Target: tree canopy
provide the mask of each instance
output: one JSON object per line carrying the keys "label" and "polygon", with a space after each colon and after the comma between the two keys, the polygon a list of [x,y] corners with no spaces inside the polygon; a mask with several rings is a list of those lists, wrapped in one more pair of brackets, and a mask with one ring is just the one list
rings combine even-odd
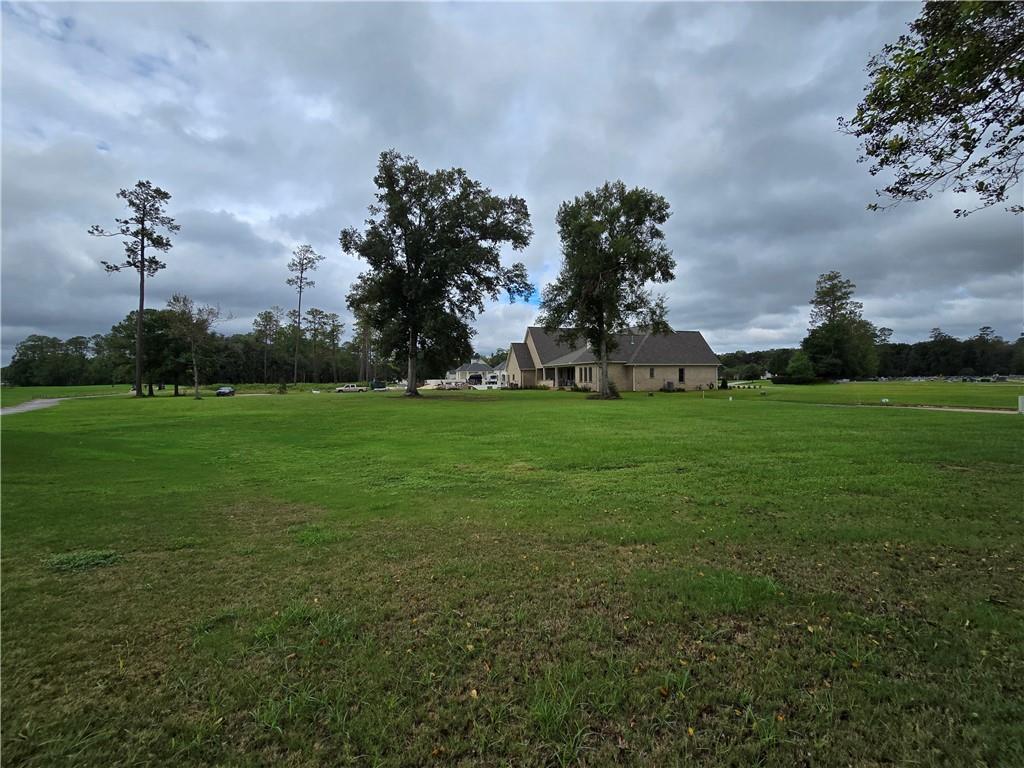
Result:
{"label": "tree canopy", "polygon": [[861,316],[863,304],[853,299],[855,284],[834,270],[818,276],[814,295],[811,300],[811,327],[801,346],[806,353],[818,377],[834,379],[876,376],[878,363],[875,346],[876,328]]}
{"label": "tree canopy", "polygon": [[169,329],[171,336],[187,346],[189,363],[193,373],[194,395],[195,399],[201,399],[200,390],[200,369],[199,365],[202,351],[210,346],[211,334],[213,327],[220,317],[220,311],[218,307],[207,305],[198,305],[188,295],[175,293],[166,305],[169,311]]}
{"label": "tree canopy", "polygon": [[405,354],[408,366],[407,394],[416,395],[416,366],[419,359],[440,368],[470,355],[473,330],[469,325],[484,308],[485,299],[497,299],[503,290],[511,300],[533,294],[524,264],[502,265],[501,246],[508,244],[517,251],[526,247],[533,234],[525,199],[516,196],[498,197],[459,168],[425,171],[414,158],[391,150],[381,153],[374,181],[377,189],[363,233],[352,227],[341,231],[339,241],[343,251],[363,259],[369,268],[359,275],[348,296],[348,305],[373,327],[386,354]]}
{"label": "tree canopy", "polygon": [[563,340],[573,344],[582,337],[601,364],[600,390],[602,397],[613,396],[608,379],[607,354],[615,348],[614,334],[636,324],[657,332],[667,332],[666,308],[662,297],[654,297],[648,286],[652,282],[663,283],[674,279],[675,264],[662,228],[670,216],[669,203],[662,196],[643,188],[628,189],[622,181],[614,181],[561,204],[556,218],[562,247],[563,260],[559,274],[543,291],[540,321],[549,333],[560,332]]}
{"label": "tree canopy", "polygon": [[[840,118],[840,128],[862,140],[862,162],[869,162],[872,176],[889,170],[896,178],[877,193],[897,203],[904,200],[918,201],[932,196],[933,190],[949,188],[961,194],[972,190],[980,199],[979,206],[955,209],[955,216],[966,216],[974,210],[1005,202],[1024,169],[1024,2],[927,2],[920,17],[910,24],[910,32],[884,47],[866,66],[871,80],[853,118]],[[1008,208],[1017,214],[1024,210],[1019,203]],[[869,208],[884,207],[874,202]]]}

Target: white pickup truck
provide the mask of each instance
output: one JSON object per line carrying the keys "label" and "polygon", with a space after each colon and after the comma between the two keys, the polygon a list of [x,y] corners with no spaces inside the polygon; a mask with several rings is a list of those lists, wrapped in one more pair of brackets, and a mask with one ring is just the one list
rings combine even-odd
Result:
{"label": "white pickup truck", "polygon": [[355,384],[347,384],[342,386],[335,388],[335,393],[365,392],[369,389],[366,387],[359,386]]}

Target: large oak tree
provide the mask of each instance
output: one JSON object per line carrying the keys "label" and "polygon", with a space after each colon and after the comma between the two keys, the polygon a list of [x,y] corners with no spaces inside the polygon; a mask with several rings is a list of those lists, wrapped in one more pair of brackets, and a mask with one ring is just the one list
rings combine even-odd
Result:
{"label": "large oak tree", "polygon": [[517,196],[498,197],[459,168],[425,171],[414,158],[392,150],[381,153],[374,182],[378,188],[363,233],[352,227],[342,230],[339,241],[344,252],[363,259],[369,268],[361,274],[348,295],[348,304],[379,333],[384,352],[407,356],[407,395],[417,396],[416,375],[418,357],[440,367],[470,354],[473,331],[469,324],[483,308],[485,299],[497,299],[502,290],[512,299],[529,296],[533,290],[522,262],[503,267],[500,257],[501,246],[509,243],[516,251],[525,248],[533,235],[525,200]]}
{"label": "large oak tree", "polygon": [[144,396],[142,391],[144,358],[144,331],[143,327],[146,277],[152,277],[167,265],[153,254],[168,251],[172,246],[169,234],[162,234],[159,229],[171,234],[181,228],[165,211],[166,204],[171,198],[170,194],[148,181],[139,180],[133,188],[120,190],[115,197],[123,200],[130,212],[126,218],[115,218],[115,230],[109,231],[98,225],[94,225],[88,230],[90,235],[104,237],[122,236],[125,258],[121,263],[101,262],[108,273],[133,270],[139,274],[139,300],[135,340],[135,396]]}
{"label": "large oak tree", "polygon": [[600,395],[605,398],[613,397],[608,378],[608,355],[616,346],[615,334],[636,323],[658,333],[668,332],[664,299],[654,296],[648,287],[650,283],[663,283],[674,279],[674,262],[662,228],[670,216],[669,203],[662,196],[643,188],[628,189],[622,181],[611,182],[561,205],[556,218],[563,250],[563,261],[557,280],[545,288],[541,305],[541,322],[549,333],[558,332],[563,340],[573,345],[581,337],[601,363]]}

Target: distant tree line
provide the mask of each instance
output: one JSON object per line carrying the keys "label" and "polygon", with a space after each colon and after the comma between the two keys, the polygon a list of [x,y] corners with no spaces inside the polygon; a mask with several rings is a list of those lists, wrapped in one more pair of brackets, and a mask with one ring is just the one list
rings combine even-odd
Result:
{"label": "distant tree line", "polygon": [[917,376],[982,376],[1024,374],[1024,333],[1013,344],[998,336],[992,327],[983,325],[974,336],[961,340],[933,327],[928,340],[911,344],[891,342],[892,329],[876,326],[862,317],[862,304],[853,299],[855,285],[835,270],[819,276],[811,303],[811,326],[799,349],[773,349],[755,352],[739,351],[719,356],[724,366],[722,374],[726,380],[746,380],[760,378],[769,372],[774,377],[791,383],[807,383],[818,380],[855,379],[882,377],[893,378]]}
{"label": "distant tree line", "polygon": [[[362,335],[342,343],[339,316],[314,307],[306,310],[302,330],[297,336],[294,323],[283,323],[284,313],[276,307],[258,314],[252,332],[227,335],[217,333],[196,307],[189,316],[184,297],[175,297],[177,306],[164,309],[145,309],[142,317],[143,345],[143,391],[159,385],[192,387],[197,383],[276,383],[298,381],[310,383],[356,381],[377,378],[395,378],[398,372],[376,352],[371,340]],[[129,384],[134,380],[137,314],[134,310],[107,333],[63,339],[32,334],[16,346],[11,363],[1,372],[4,383],[21,386],[71,386],[93,384]]]}
{"label": "distant tree line", "polygon": [[[936,328],[928,340],[912,343],[898,343],[886,342],[875,345],[878,363],[876,376],[891,378],[914,376],[959,376],[1024,375],[1024,334],[1012,343],[994,334],[992,327],[984,326],[975,335],[965,339],[956,338]],[[718,355],[723,364],[722,376],[729,380],[745,380],[759,378],[766,374],[785,375],[794,356],[800,349],[777,348],[759,351],[739,351]]]}

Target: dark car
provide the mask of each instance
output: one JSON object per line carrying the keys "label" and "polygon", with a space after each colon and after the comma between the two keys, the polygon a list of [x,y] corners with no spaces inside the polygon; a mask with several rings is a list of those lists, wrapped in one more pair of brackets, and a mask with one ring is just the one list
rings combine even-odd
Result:
{"label": "dark car", "polygon": [[226,396],[235,396],[235,389],[229,386],[224,386],[217,389],[215,393],[217,397]]}

